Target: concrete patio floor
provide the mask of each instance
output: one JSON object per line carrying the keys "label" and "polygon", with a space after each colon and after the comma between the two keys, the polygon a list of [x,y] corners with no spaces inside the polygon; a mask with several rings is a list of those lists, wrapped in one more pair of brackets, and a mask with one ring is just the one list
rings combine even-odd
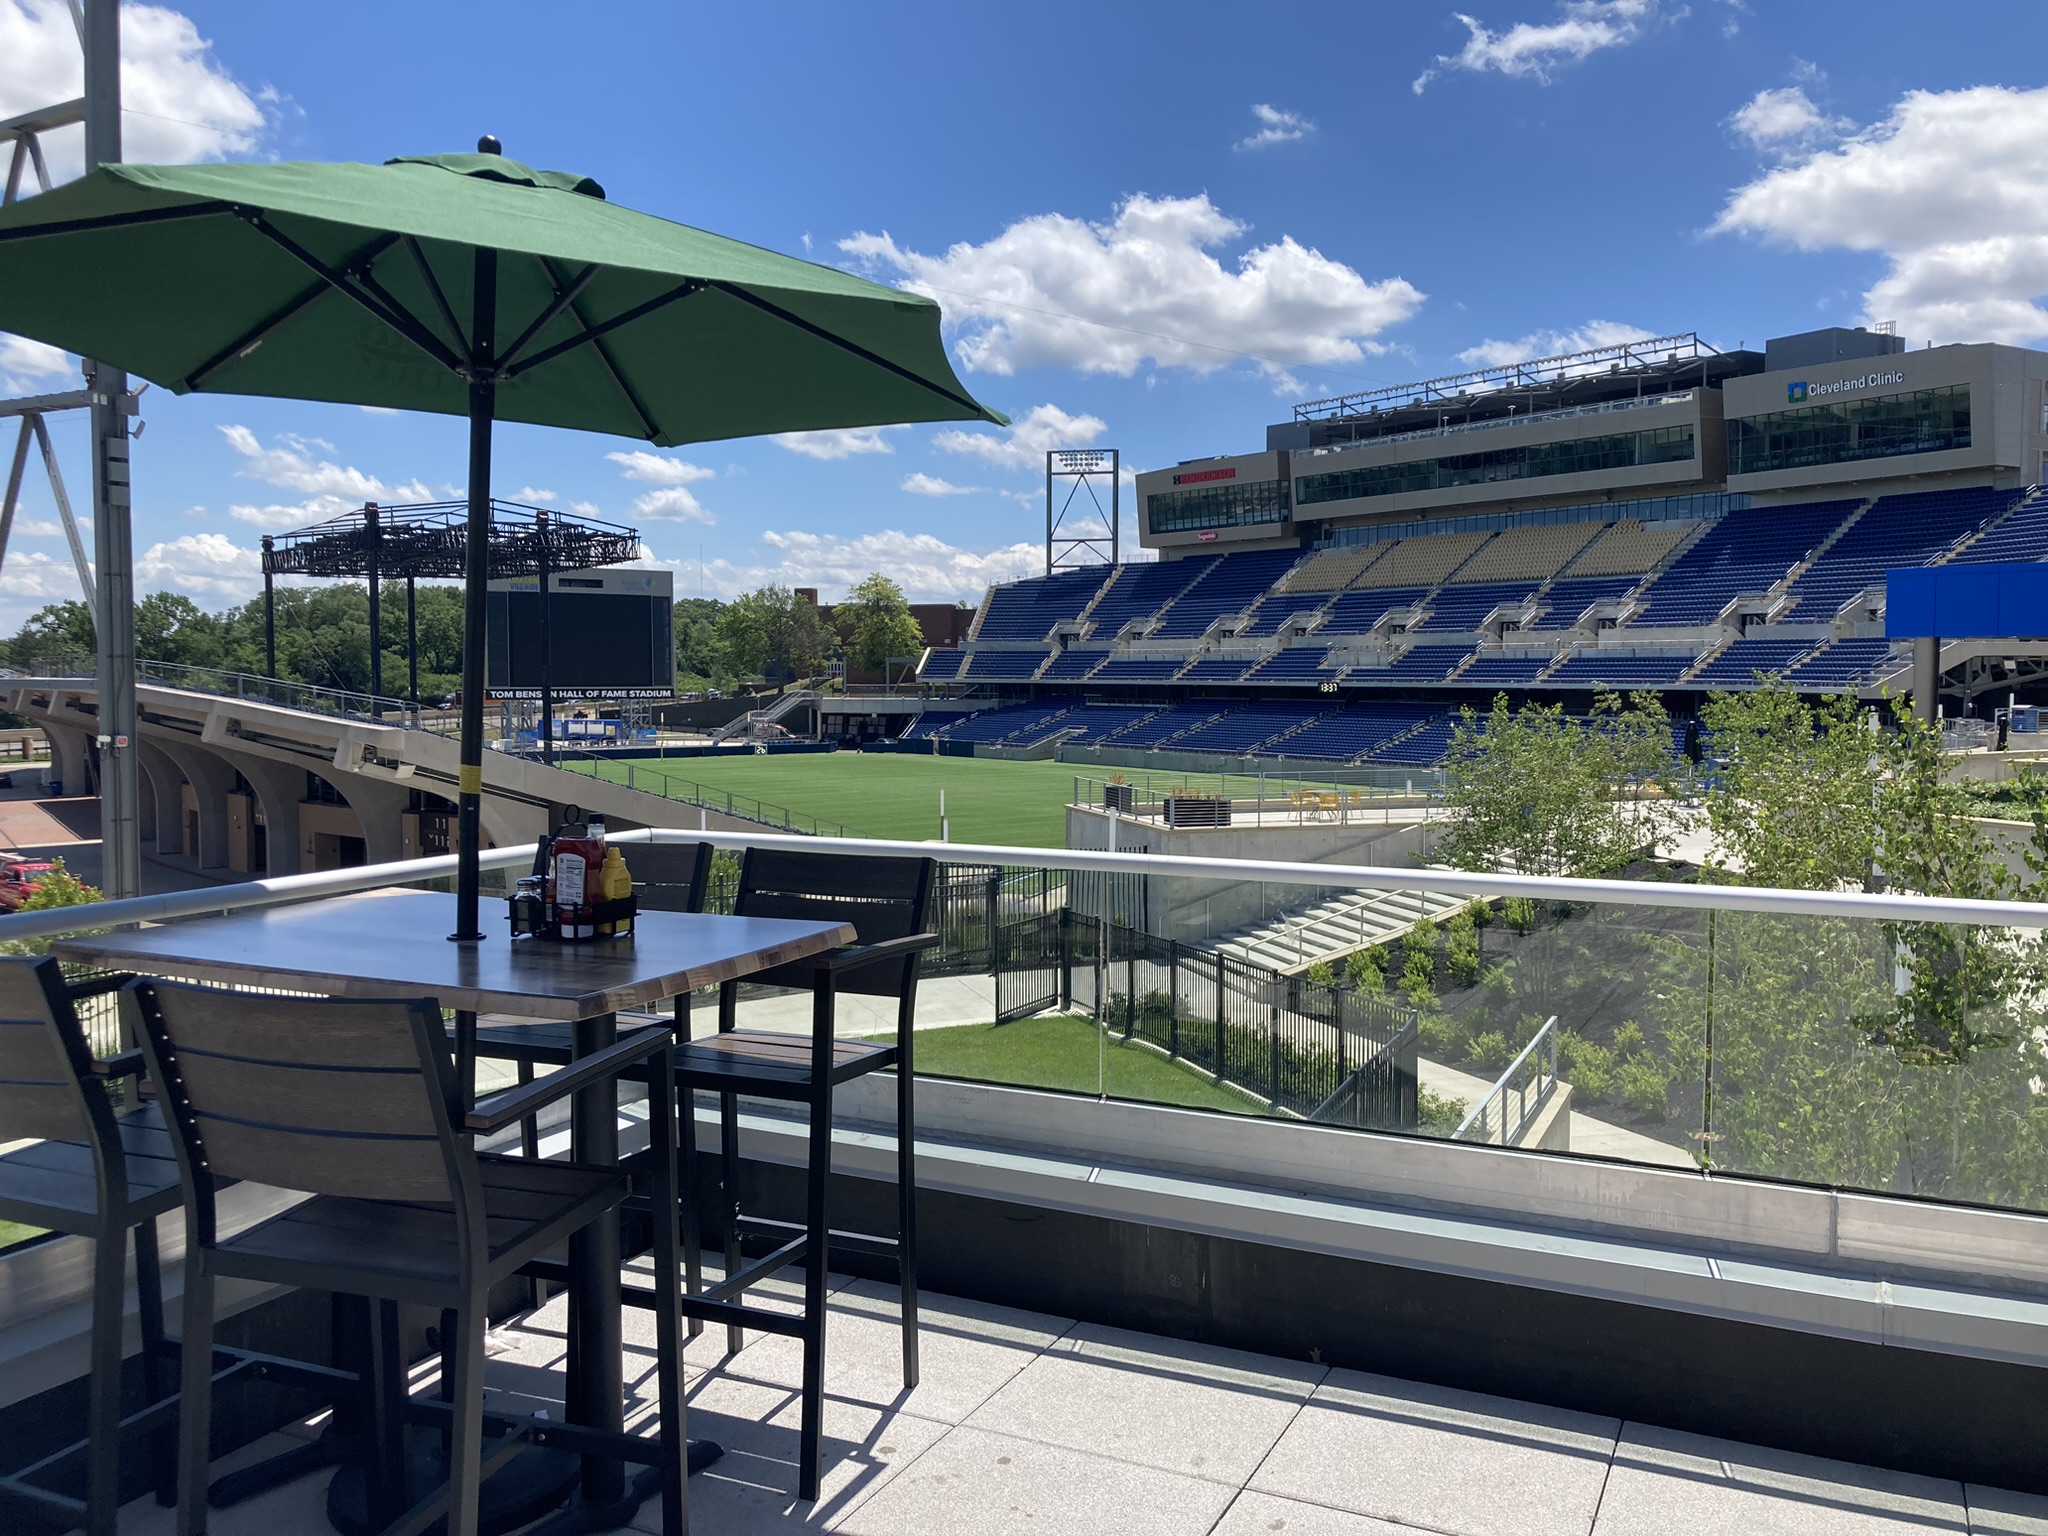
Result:
{"label": "concrete patio floor", "polygon": [[[1735,1536],[2048,1536],[2048,1499],[1820,1459],[1543,1406],[1121,1331],[944,1296],[925,1297],[922,1385],[904,1394],[892,1290],[867,1281],[837,1280],[828,1337],[827,1472],[815,1505],[794,1500],[799,1350],[794,1341],[753,1334],[740,1354],[725,1358],[723,1330],[708,1330],[688,1349],[690,1434],[722,1443],[725,1458],[691,1480],[692,1530],[706,1536],[809,1530],[861,1536],[1007,1536],[1020,1531],[1183,1536],[1384,1536],[1421,1531],[1464,1536]],[[563,1351],[561,1300],[492,1335],[491,1394],[509,1408],[551,1407]],[[324,1473],[211,1516],[215,1536],[282,1536],[323,1531]],[[651,1320],[627,1313],[626,1377],[643,1416],[653,1405]],[[169,1536],[172,1515],[145,1498],[123,1510],[122,1532]],[[222,1469],[265,1456],[292,1442],[279,1434],[220,1463]],[[659,1505],[648,1504],[632,1529],[659,1532]]]}

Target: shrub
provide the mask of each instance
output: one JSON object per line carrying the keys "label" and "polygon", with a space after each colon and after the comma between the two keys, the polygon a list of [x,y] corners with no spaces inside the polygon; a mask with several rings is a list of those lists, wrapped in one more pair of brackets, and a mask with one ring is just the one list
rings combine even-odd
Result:
{"label": "shrub", "polygon": [[1643,1117],[1661,1120],[1668,1114],[1669,1075],[1646,1056],[1639,1055],[1623,1062],[1616,1074],[1616,1081],[1621,1099],[1630,1110]]}
{"label": "shrub", "polygon": [[1417,921],[1404,938],[1404,947],[1409,958],[1420,953],[1433,959],[1440,943],[1440,934],[1437,924],[1432,920],[1425,918]]}
{"label": "shrub", "polygon": [[1432,997],[1435,974],[1434,954],[1420,949],[1409,949],[1403,970],[1400,985],[1420,1007],[1423,1000]]}
{"label": "shrub", "polygon": [[1614,1090],[1615,1064],[1613,1052],[1571,1031],[1562,1031],[1558,1044],[1560,1075],[1571,1084],[1576,1094],[1591,1099],[1604,1099]]}
{"label": "shrub", "polygon": [[1310,966],[1306,972],[1306,978],[1309,982],[1324,986],[1335,986],[1336,976],[1332,965],[1326,961],[1319,961]]}
{"label": "shrub", "polygon": [[1418,1129],[1425,1135],[1447,1138],[1454,1133],[1463,1120],[1468,1108],[1463,1101],[1434,1093],[1426,1088],[1418,1088]]}
{"label": "shrub", "polygon": [[[103,898],[100,890],[81,881],[66,868],[64,860],[60,857],[53,861],[53,868],[33,882],[28,896],[16,910],[24,912],[48,910],[97,903]],[[50,942],[47,938],[9,941],[0,952],[19,955],[39,955],[48,953]]]}
{"label": "shrub", "polygon": [[1377,947],[1356,951],[1348,957],[1346,965],[1349,982],[1354,989],[1368,996],[1381,996],[1385,989],[1384,952]]}
{"label": "shrub", "polygon": [[1528,934],[1535,925],[1537,914],[1536,902],[1531,898],[1511,897],[1504,901],[1504,917],[1509,926],[1519,934]]}
{"label": "shrub", "polygon": [[1624,1022],[1616,1031],[1612,1043],[1613,1054],[1619,1059],[1626,1059],[1642,1054],[1646,1048],[1645,1037],[1639,1025],[1633,1020]]}
{"label": "shrub", "polygon": [[1483,1069],[1496,1072],[1506,1067],[1516,1054],[1503,1032],[1489,1029],[1470,1040],[1469,1060]]}
{"label": "shrub", "polygon": [[1466,985],[1476,982],[1480,976],[1481,956],[1478,935],[1468,908],[1454,917],[1449,925],[1446,961],[1448,971],[1453,980]]}

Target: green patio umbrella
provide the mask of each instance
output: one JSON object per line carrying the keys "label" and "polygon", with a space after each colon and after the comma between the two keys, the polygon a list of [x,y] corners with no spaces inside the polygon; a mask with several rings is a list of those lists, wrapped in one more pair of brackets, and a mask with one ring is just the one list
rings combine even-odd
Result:
{"label": "green patio umbrella", "polygon": [[459,801],[458,938],[479,939],[477,858],[482,771],[484,615],[492,425],[497,418],[614,434],[665,446],[748,435],[917,421],[1005,419],[969,396],[948,364],[931,300],[608,203],[594,180],[520,165],[486,137],[476,153],[400,158],[382,164],[107,165],[59,189],[0,209],[0,328],[107,362],[169,389],[304,399],[467,415],[471,430]]}

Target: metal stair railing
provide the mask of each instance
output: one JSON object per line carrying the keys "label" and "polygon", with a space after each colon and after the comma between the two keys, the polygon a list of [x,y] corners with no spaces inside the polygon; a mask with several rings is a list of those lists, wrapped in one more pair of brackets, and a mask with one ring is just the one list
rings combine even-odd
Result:
{"label": "metal stair railing", "polygon": [[1548,1102],[1558,1083],[1557,1017],[1553,1015],[1514,1059],[1489,1091],[1466,1115],[1449,1139],[1514,1147]]}

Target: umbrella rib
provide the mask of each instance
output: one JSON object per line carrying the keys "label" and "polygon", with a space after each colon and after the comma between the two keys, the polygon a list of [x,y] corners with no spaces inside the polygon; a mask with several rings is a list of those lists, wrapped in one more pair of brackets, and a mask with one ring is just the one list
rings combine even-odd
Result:
{"label": "umbrella rib", "polygon": [[216,201],[202,203],[30,225],[0,230],[0,242],[37,237],[96,231],[220,214],[233,211],[230,204]]}
{"label": "umbrella rib", "polygon": [[[643,436],[652,439],[658,435],[658,429],[640,398],[621,373],[609,347],[600,338],[593,338],[590,344],[601,365],[640,422]],[[575,293],[563,294],[563,284],[548,258],[536,255],[535,260],[551,285],[570,307],[570,312],[578,323],[587,329],[589,323],[579,308],[574,305]]]}
{"label": "umbrella rib", "polygon": [[501,373],[512,368],[534,339],[565,310],[570,308],[580,293],[603,269],[598,263],[591,263],[565,290],[545,258],[540,263],[556,292],[556,300],[519,337],[506,352],[500,362]]}
{"label": "umbrella rib", "polygon": [[510,380],[578,347],[595,341],[608,333],[672,303],[706,290],[707,284],[701,279],[690,279],[676,287],[597,325],[589,326],[578,335],[541,351],[517,366],[500,371],[501,380]]}
{"label": "umbrella rib", "polygon": [[711,285],[719,291],[759,309],[881,368],[969,410],[978,418],[985,417],[986,410],[972,399],[948,389],[897,363],[797,315],[740,286],[724,281],[713,281]]}
{"label": "umbrella rib", "polygon": [[467,351],[467,341],[442,288],[417,240],[410,234],[401,237],[401,241],[411,256],[453,340],[458,351]]}
{"label": "umbrella rib", "polygon": [[[314,284],[213,355],[182,380],[182,389],[187,392],[201,389],[209,377],[227,363],[251,351],[274,331],[330,289],[330,285],[323,281]],[[372,243],[358,259],[372,258],[390,245],[394,237],[387,235]]]}
{"label": "umbrella rib", "polygon": [[369,292],[349,281],[345,273],[335,270],[268,222],[259,210],[238,210],[252,228],[264,235],[320,276],[335,289],[356,302],[454,373],[465,373],[467,366],[465,361],[447,349],[410,312],[387,307]]}

